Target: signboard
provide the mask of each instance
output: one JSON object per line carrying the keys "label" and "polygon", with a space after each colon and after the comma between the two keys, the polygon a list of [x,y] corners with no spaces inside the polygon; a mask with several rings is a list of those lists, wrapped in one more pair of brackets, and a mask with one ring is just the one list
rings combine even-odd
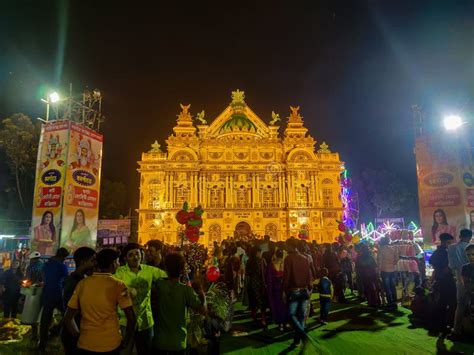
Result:
{"label": "signboard", "polygon": [[69,121],[55,121],[43,125],[40,138],[36,171],[32,221],[32,228],[31,249],[39,252],[44,255],[51,255],[56,251],[59,241],[59,231],[61,224],[61,219],[62,197],[67,164],[67,157],[69,134]]}
{"label": "signboard", "polygon": [[63,207],[61,238],[61,245],[72,251],[82,246],[87,246],[92,248],[96,247],[99,199],[102,150],[103,136],[92,130],[77,124],[70,122],[70,128],[69,145]]}
{"label": "signboard", "polygon": [[130,237],[131,231],[131,223],[130,219],[121,219],[117,220],[98,220],[97,243],[98,246],[108,246],[122,244],[127,244]]}
{"label": "signboard", "polygon": [[420,215],[423,234],[425,241],[435,244],[439,243],[439,236],[443,233],[448,233],[457,238],[460,230],[464,228],[471,228],[470,217],[470,212],[474,207],[474,189],[470,189],[470,184],[474,185],[472,160],[468,141],[460,132],[456,132],[456,138],[445,132],[417,137],[415,150],[417,163],[418,186]]}

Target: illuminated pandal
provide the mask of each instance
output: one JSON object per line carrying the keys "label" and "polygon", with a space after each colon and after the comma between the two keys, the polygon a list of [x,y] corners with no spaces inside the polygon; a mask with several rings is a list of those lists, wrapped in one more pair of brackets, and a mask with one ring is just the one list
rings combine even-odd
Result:
{"label": "illuminated pandal", "polygon": [[377,229],[371,221],[367,224],[361,224],[360,231],[357,231],[353,234],[359,234],[363,240],[368,241],[372,243],[378,242],[381,238],[386,237],[390,237],[393,239],[394,235],[392,234],[396,233],[398,239],[413,239],[416,241],[423,239],[422,234],[422,230],[416,223],[412,221],[409,223],[407,228],[398,228],[393,222],[385,221],[382,226]]}

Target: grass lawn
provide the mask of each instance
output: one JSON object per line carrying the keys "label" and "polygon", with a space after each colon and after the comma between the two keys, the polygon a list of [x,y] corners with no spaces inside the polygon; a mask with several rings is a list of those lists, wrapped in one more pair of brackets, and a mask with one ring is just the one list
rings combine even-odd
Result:
{"label": "grass lawn", "polygon": [[371,309],[354,301],[343,305],[334,303],[329,318],[330,322],[324,326],[316,322],[315,315],[308,322],[309,334],[315,341],[313,346],[311,342],[306,342],[301,348],[291,349],[292,333],[282,333],[272,324],[266,332],[254,324],[249,315],[241,306],[237,305],[234,327],[242,331],[249,332],[247,336],[234,337],[230,334],[224,334],[221,343],[221,353],[232,354],[243,354],[247,355],[256,354],[360,354],[367,355],[378,354],[382,355],[391,354],[474,354],[474,343],[456,342],[439,338],[422,327],[416,327],[412,325],[408,317],[411,312],[401,307],[396,311],[391,312]]}
{"label": "grass lawn", "polygon": [[[236,304],[233,329],[248,333],[242,336],[234,336],[230,333],[224,334],[221,340],[221,354],[228,354],[339,354],[350,355],[361,354],[365,355],[412,354],[416,355],[429,354],[474,354],[474,342],[453,342],[430,333],[425,328],[413,326],[408,317],[411,312],[401,307],[396,311],[389,312],[369,308],[352,300],[347,304],[333,304],[329,319],[329,324],[323,326],[316,322],[315,315],[308,320],[309,335],[314,339],[314,345],[307,341],[301,348],[291,349],[292,332],[282,333],[272,323],[267,330],[263,330],[253,323],[248,312],[240,304]],[[10,355],[37,354],[33,343],[26,339],[20,342],[0,346],[0,355]],[[53,338],[48,347],[46,354],[50,355],[63,354],[59,338]]]}

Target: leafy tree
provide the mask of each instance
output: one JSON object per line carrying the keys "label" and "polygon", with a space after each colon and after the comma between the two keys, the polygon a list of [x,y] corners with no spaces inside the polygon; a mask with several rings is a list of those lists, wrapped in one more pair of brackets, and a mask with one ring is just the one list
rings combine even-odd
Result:
{"label": "leafy tree", "polygon": [[383,170],[382,171],[367,169],[353,179],[353,187],[357,192],[359,197],[360,213],[363,220],[370,220],[376,217],[401,217],[414,218],[417,214],[416,198],[412,191],[408,187],[397,175],[391,172]]}
{"label": "leafy tree", "polygon": [[3,151],[12,177],[14,181],[15,190],[21,207],[24,212],[31,208],[33,194],[35,170],[40,130],[40,124],[34,124],[29,117],[21,113],[17,113],[8,118],[2,120],[0,128],[0,147]]}
{"label": "leafy tree", "polygon": [[122,217],[128,214],[127,205],[127,192],[125,186],[123,182],[119,182],[113,181],[106,179],[102,179],[101,184],[100,196],[99,211],[99,216],[102,218],[117,219]]}

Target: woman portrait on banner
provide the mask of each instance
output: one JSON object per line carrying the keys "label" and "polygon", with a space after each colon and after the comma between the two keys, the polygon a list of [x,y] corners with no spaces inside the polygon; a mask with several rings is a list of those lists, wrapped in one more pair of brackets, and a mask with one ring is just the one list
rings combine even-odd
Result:
{"label": "woman portrait on banner", "polygon": [[90,229],[86,226],[85,214],[82,209],[78,209],[75,213],[73,224],[72,228],[67,241],[65,242],[66,246],[71,248],[76,249],[83,246],[91,246],[92,242],[91,234]]}
{"label": "woman portrait on banner", "polygon": [[469,222],[470,230],[474,232],[474,210],[471,210],[469,214]]}
{"label": "woman portrait on banner", "polygon": [[447,217],[445,211],[441,209],[436,209],[433,214],[432,239],[432,243],[439,243],[439,236],[444,233],[447,233],[451,235],[456,238],[456,227],[448,225]]}
{"label": "woman portrait on banner", "polygon": [[53,246],[57,240],[56,235],[56,228],[54,224],[54,214],[50,211],[45,211],[42,216],[40,224],[34,227],[34,243],[35,249],[43,255],[53,255]]}

